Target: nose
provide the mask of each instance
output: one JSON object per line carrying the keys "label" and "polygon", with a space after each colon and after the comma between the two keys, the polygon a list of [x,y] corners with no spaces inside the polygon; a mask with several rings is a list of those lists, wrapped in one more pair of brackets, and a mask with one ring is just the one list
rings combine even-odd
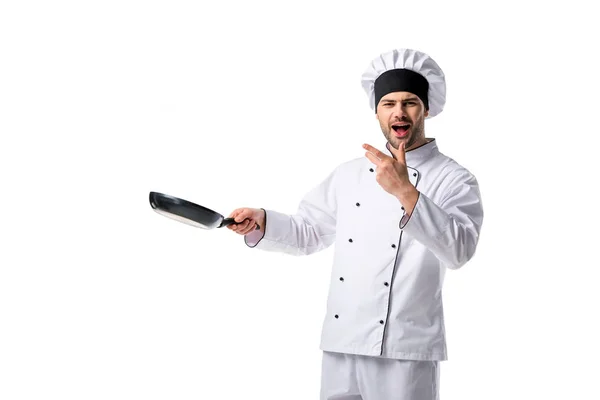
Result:
{"label": "nose", "polygon": [[392,111],[392,118],[396,117],[398,120],[402,120],[406,116],[406,112],[401,102],[398,102],[394,107]]}

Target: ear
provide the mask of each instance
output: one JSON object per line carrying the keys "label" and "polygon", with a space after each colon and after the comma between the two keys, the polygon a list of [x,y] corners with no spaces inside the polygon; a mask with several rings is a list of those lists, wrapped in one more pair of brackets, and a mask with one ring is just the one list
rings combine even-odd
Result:
{"label": "ear", "polygon": [[425,119],[427,116],[428,118],[429,112],[429,110],[426,110],[424,114]]}

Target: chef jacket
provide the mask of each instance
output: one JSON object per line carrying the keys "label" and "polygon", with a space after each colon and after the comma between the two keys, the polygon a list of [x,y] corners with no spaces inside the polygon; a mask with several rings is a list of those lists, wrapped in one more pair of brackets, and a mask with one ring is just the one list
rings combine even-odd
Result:
{"label": "chef jacket", "polygon": [[[326,313],[323,324],[320,350],[410,360],[447,360],[447,354],[442,297],[442,286],[446,269],[458,269],[470,260],[475,252],[483,220],[483,208],[477,180],[470,171],[439,151],[435,138],[427,143],[405,153],[410,183],[420,192],[412,214],[408,215],[397,198],[384,190],[376,180],[376,166],[366,157],[357,158],[340,164],[319,184],[307,193],[299,204],[296,214],[289,215],[267,208],[264,232],[259,230],[243,236],[248,247],[297,255],[308,255],[335,245]],[[384,151],[391,156],[386,142]]]}

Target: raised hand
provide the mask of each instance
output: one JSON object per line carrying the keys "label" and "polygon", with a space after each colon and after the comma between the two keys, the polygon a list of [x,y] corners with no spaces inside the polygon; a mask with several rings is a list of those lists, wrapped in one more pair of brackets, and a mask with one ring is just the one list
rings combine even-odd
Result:
{"label": "raised hand", "polygon": [[398,150],[391,146],[389,148],[395,158],[388,155],[368,144],[363,144],[363,148],[367,150],[365,156],[377,166],[376,171],[376,179],[380,186],[389,193],[398,197],[399,196],[410,189],[412,185],[409,178],[406,163],[405,151],[404,146],[404,142],[400,142]]}

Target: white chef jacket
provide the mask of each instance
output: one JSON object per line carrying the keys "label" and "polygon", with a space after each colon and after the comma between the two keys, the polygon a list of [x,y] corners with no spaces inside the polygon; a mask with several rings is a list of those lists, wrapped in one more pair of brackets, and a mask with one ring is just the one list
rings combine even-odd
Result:
{"label": "white chef jacket", "polygon": [[[261,250],[282,252],[294,255],[308,255],[335,245],[334,257],[320,348],[327,351],[401,359],[424,360],[447,360],[447,354],[442,297],[442,286],[446,269],[458,269],[474,256],[483,220],[483,208],[477,180],[471,172],[439,151],[435,139],[429,139],[428,143],[405,153],[410,181],[420,193],[412,215],[407,215],[398,199],[384,190],[376,180],[376,166],[366,156],[341,163],[318,185],[306,194],[299,204],[296,214],[290,216],[267,208],[264,233],[255,231],[244,236],[247,245]],[[386,142],[384,151],[391,156]]]}

